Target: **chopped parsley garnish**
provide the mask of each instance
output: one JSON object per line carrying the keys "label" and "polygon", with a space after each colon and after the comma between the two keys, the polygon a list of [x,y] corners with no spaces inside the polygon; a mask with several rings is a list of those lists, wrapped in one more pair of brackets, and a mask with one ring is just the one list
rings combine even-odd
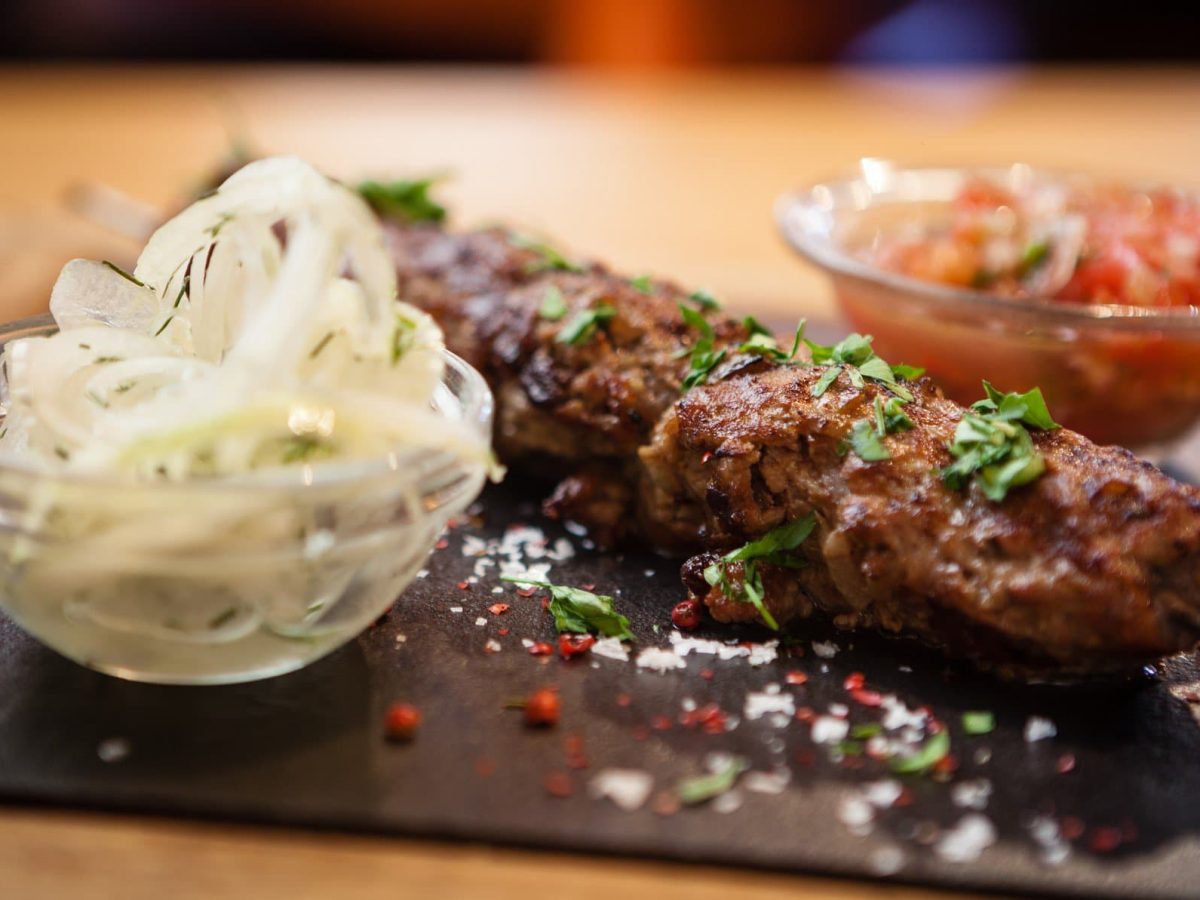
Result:
{"label": "chopped parsley garnish", "polygon": [[94,364],[110,364],[124,361],[124,357],[118,356],[99,356],[94,359]]}
{"label": "chopped parsley garnish", "polygon": [[1027,275],[1037,269],[1049,258],[1050,246],[1047,241],[1037,241],[1027,246],[1022,255],[1018,268],[1019,272],[1022,276]]}
{"label": "chopped parsley garnish", "polygon": [[909,430],[914,427],[912,420],[905,414],[902,408],[904,401],[897,397],[892,397],[885,403],[880,395],[876,395],[874,402],[874,412],[876,433],[881,437],[890,434]]}
{"label": "chopped parsley garnish", "polygon": [[676,793],[680,801],[686,805],[695,805],[722,795],[732,789],[737,779],[749,766],[743,757],[731,756],[715,772],[681,781],[676,788]]}
{"label": "chopped parsley garnish", "polygon": [[772,333],[752,316],[747,316],[742,322],[749,332],[749,338],[738,347],[740,352],[756,353],[781,364],[792,362],[795,358],[804,339],[806,320],[802,319],[798,323],[790,352],[781,349]]}
{"label": "chopped parsley garnish", "polygon": [[380,217],[407,222],[431,221],[440,222],[446,218],[446,209],[428,196],[432,186],[442,179],[435,177],[381,182],[370,180],[359,183],[357,191]]}
{"label": "chopped parsley garnish", "polygon": [[550,321],[560,321],[568,311],[568,306],[560,289],[554,285],[549,285],[546,290],[543,301],[539,309],[540,318]]}
{"label": "chopped parsley garnish", "polygon": [[912,420],[901,410],[904,402],[900,397],[893,396],[885,403],[880,395],[876,394],[873,405],[873,420],[861,420],[854,423],[849,439],[849,448],[864,461],[871,462],[892,459],[891,454],[882,441],[889,434],[911,429],[913,425]]}
{"label": "chopped parsley garnish", "polygon": [[147,287],[147,285],[130,273],[126,271],[112,262],[104,259],[101,264],[115,272],[123,278],[140,287]]}
{"label": "chopped parsley garnish", "polygon": [[559,632],[582,633],[595,632],[608,637],[616,637],[622,640],[633,640],[633,635],[629,628],[629,620],[615,611],[612,597],[568,586],[555,585],[547,582],[508,576],[500,576],[502,581],[546,588],[552,597],[548,608],[554,618],[556,628]]}
{"label": "chopped parsley garnish", "polygon": [[400,314],[396,319],[396,323],[393,333],[391,344],[391,363],[394,367],[414,344],[417,327],[416,322]]}
{"label": "chopped parsley garnish", "polygon": [[525,273],[530,274],[547,271],[563,271],[577,273],[581,273],[585,271],[584,267],[570,260],[558,250],[549,244],[519,233],[509,233],[509,242],[514,246],[536,253],[541,259],[532,261],[525,266]]}
{"label": "chopped parsley garnish", "polygon": [[[757,567],[759,562],[790,568],[802,568],[806,563],[795,551],[810,535],[815,526],[815,515],[811,513],[769,531],[763,536],[723,556],[704,570],[703,577],[710,586],[719,587],[725,597],[754,605],[766,626],[778,631],[779,625],[764,603],[764,587]],[[728,569],[729,565],[738,562],[743,563],[743,575],[740,590],[735,589],[730,581]]]}
{"label": "chopped parsley garnish", "polygon": [[884,729],[881,723],[874,722],[864,723],[853,726],[850,731],[850,738],[857,740],[866,740],[872,737],[882,734]]}
{"label": "chopped parsley garnish", "polygon": [[944,729],[929,737],[921,748],[914,753],[909,755],[894,757],[890,763],[891,770],[898,774],[916,774],[924,772],[931,768],[948,755],[951,745],[948,731]]}
{"label": "chopped parsley garnish", "polygon": [[649,295],[653,293],[653,280],[651,275],[645,274],[632,279],[629,282],[632,287],[644,294]]}
{"label": "chopped parsley garnish", "polygon": [[682,304],[678,304],[681,314],[686,324],[698,331],[700,335],[689,353],[689,369],[682,382],[682,387],[685,391],[704,383],[713,369],[723,361],[726,355],[726,349],[714,350],[715,334],[714,330],[701,313]]}
{"label": "chopped parsley garnish", "polygon": [[871,422],[864,420],[859,420],[854,423],[849,440],[851,449],[863,460],[869,462],[882,461],[891,459],[891,453],[884,445]]}
{"label": "chopped parsley garnish", "polygon": [[53,449],[56,456],[65,461],[70,459],[70,454],[68,450],[61,445],[55,445]]}
{"label": "chopped parsley garnish", "polygon": [[577,313],[564,324],[555,338],[556,342],[569,345],[578,345],[587,342],[598,328],[615,317],[617,311],[613,306],[603,303],[590,309],[582,310]]}
{"label": "chopped parsley garnish", "polygon": [[976,736],[992,732],[995,727],[995,718],[993,713],[989,711],[967,711],[962,714],[962,728],[967,735]]}
{"label": "chopped parsley garnish", "polygon": [[696,290],[689,295],[687,299],[701,311],[715,311],[721,309],[721,304],[711,293],[705,290]]}
{"label": "chopped parsley garnish", "polygon": [[280,457],[281,463],[286,464],[310,460],[319,457],[326,457],[331,455],[332,449],[331,445],[315,435],[295,435],[288,438],[283,442]]}
{"label": "chopped parsley garnish", "polygon": [[946,446],[956,461],[940,471],[943,481],[950,489],[959,490],[973,480],[989,500],[1002,501],[1010,490],[1034,481],[1045,469],[1044,459],[1035,449],[1028,429],[1053,430],[1061,427],[1051,418],[1040,390],[1035,388],[1023,394],[999,392],[985,380],[986,398],[973,404],[963,415],[956,429],[953,442]]}
{"label": "chopped parsley garnish", "polygon": [[837,344],[831,346],[818,344],[805,338],[804,343],[811,349],[813,364],[829,366],[811,390],[813,397],[821,397],[844,371],[853,386],[861,389],[866,378],[883,384],[895,395],[906,401],[913,400],[911,392],[901,384],[900,380],[909,381],[920,377],[924,370],[915,367],[903,365],[892,366],[874,353],[872,346],[872,336],[854,333],[848,336]]}

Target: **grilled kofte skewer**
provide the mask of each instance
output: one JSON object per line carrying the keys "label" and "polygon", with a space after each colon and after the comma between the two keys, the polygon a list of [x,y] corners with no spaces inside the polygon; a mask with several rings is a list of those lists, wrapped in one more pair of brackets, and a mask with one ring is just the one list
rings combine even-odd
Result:
{"label": "grilled kofte skewer", "polygon": [[[1001,500],[978,478],[947,479],[943,472],[957,461],[949,450],[966,412],[925,381],[900,387],[913,398],[900,408],[913,427],[891,434],[881,427],[870,460],[852,449],[862,427],[897,395],[884,381],[839,376],[816,395],[830,367],[779,363],[751,348],[754,326],[702,309],[711,336],[680,312],[690,296],[670,284],[624,279],[599,266],[583,267],[498,229],[456,236],[425,227],[396,228],[389,233],[404,299],[430,311],[446,329],[448,345],[482,370],[498,396],[497,447],[508,462],[564,477],[548,508],[589,525],[607,542],[631,535],[670,552],[703,552],[684,566],[685,583],[722,622],[764,619],[780,624],[819,608],[841,625],[909,634],[990,668],[1081,674],[1121,670],[1193,646],[1200,638],[1200,491],[1177,483],[1123,450],[1098,447],[1069,430],[1025,428],[1026,451],[1045,471],[1025,471]],[[808,517],[812,532],[784,553],[772,548],[753,564],[719,556],[792,525],[794,538]],[[685,378],[708,366],[704,383],[684,391]],[[697,351],[697,341],[712,341],[707,357]]]}

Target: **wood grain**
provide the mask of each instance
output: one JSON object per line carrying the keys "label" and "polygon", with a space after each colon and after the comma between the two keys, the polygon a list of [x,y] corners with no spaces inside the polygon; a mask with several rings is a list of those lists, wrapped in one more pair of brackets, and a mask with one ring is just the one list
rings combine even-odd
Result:
{"label": "wood grain", "polygon": [[[44,309],[49,285],[63,261],[79,254],[129,260],[137,246],[62,211],[63,192],[81,181],[101,182],[167,209],[227,149],[231,126],[267,153],[300,153],[340,177],[452,171],[446,194],[463,223],[500,218],[525,223],[632,271],[664,273],[715,290],[736,306],[771,316],[832,315],[832,301],[820,277],[797,262],[775,236],[770,210],[775,196],[790,186],[846,170],[864,155],[934,163],[1028,162],[1200,185],[1200,75],[1194,71],[1013,70],[930,73],[795,71],[607,76],[564,71],[291,68],[104,69],[8,67],[0,72],[0,315],[9,318]],[[536,893],[576,897],[653,896],[659,899],[917,897],[929,892],[806,878],[441,844],[14,808],[0,814],[0,861],[4,897],[115,897],[364,898],[408,896],[523,898]]]}

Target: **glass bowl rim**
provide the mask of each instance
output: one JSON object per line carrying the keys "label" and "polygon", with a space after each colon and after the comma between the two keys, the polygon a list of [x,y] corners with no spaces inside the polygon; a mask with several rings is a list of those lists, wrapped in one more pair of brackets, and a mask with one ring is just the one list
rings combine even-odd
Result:
{"label": "glass bowl rim", "polygon": [[[978,290],[948,286],[888,271],[851,255],[830,235],[804,225],[799,215],[810,211],[831,213],[849,209],[848,200],[855,189],[878,195],[880,191],[872,189],[865,174],[849,177],[827,179],[785,192],[777,198],[774,207],[775,224],[786,242],[805,259],[835,276],[850,277],[896,291],[920,297],[946,309],[967,307],[981,313],[1010,312],[1052,320],[1067,326],[1107,326],[1119,330],[1142,331],[1166,327],[1200,332],[1200,306],[1168,307],[1146,307],[1118,304],[1076,304],[1045,298],[1004,298]],[[873,162],[889,175],[909,178],[944,178],[952,176],[978,175],[989,178],[1010,175],[1020,167],[1032,176],[1054,180],[1118,181],[1091,174],[1014,163],[1009,166],[901,166],[875,160],[863,160],[863,169]],[[1126,185],[1149,188],[1163,188],[1198,193],[1186,188],[1160,184],[1125,180]],[[832,198],[832,202],[820,202],[819,195]],[[920,202],[916,197],[894,203]]]}
{"label": "glass bowl rim", "polygon": [[[27,490],[49,485],[80,489],[160,492],[166,494],[241,492],[250,491],[315,494],[325,488],[401,478],[418,483],[455,468],[465,468],[463,460],[449,451],[429,448],[399,448],[392,458],[381,457],[343,462],[324,462],[302,466],[269,468],[243,475],[155,482],[106,474],[49,471],[8,456],[0,456],[0,477],[15,475],[31,480]],[[461,413],[455,417],[489,441],[494,409],[494,398],[482,375],[462,358],[446,349],[440,351],[446,366],[440,385],[449,388],[462,405]],[[51,315],[45,314],[0,324],[0,348],[13,339],[55,333],[58,329]],[[449,378],[459,379],[462,387],[456,390],[447,382]]]}

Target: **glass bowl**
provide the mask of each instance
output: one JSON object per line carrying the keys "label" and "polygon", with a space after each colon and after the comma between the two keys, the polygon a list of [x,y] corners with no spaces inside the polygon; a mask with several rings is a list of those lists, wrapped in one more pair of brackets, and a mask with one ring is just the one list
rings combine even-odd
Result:
{"label": "glass bowl", "polygon": [[1004,391],[1041,387],[1057,421],[1102,443],[1120,444],[1160,458],[1200,420],[1200,307],[1154,308],[1073,304],[1046,299],[1011,299],[916,279],[881,269],[856,255],[887,231],[948,216],[950,203],[966,180],[980,177],[1018,191],[1048,180],[1061,183],[1086,181],[1088,177],[1034,169],[1022,164],[993,169],[903,168],[879,160],[863,160],[859,176],[822,183],[781,196],[776,205],[776,219],[784,238],[804,257],[830,275],[837,300],[855,330],[875,336],[875,350],[886,359],[924,367],[949,397],[965,405],[983,397],[980,381],[986,378]]}
{"label": "glass bowl", "polygon": [[[126,679],[164,683],[211,684],[254,680],[298,669],[339,647],[373,623],[412,580],[450,517],[462,511],[481,489],[486,468],[445,451],[398,449],[386,459],[267,470],[244,476],[157,484],[81,475],[53,475],[0,460],[0,607],[25,630],[50,647],[85,666]],[[488,439],[494,402],[481,376],[461,359],[447,352],[445,373],[431,404],[440,413]],[[49,317],[0,327],[0,343],[56,331]]]}

